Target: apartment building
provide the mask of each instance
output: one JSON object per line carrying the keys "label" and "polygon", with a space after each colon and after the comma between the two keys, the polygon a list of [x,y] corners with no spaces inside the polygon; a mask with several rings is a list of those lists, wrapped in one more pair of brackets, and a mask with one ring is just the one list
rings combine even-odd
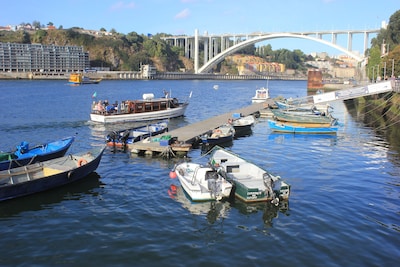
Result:
{"label": "apartment building", "polygon": [[58,73],[64,73],[84,71],[85,69],[90,68],[89,53],[84,51],[83,47],[75,46],[57,46],[53,45],[31,44],[7,43],[0,43],[0,72],[23,72]]}

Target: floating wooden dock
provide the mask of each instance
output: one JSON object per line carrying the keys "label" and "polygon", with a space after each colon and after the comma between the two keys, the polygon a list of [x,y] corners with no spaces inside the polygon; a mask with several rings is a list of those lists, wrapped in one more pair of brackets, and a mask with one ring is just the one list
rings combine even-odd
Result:
{"label": "floating wooden dock", "polygon": [[268,101],[261,103],[253,103],[252,105],[239,109],[220,115],[195,123],[179,128],[175,129],[163,134],[151,137],[154,139],[162,136],[169,135],[173,138],[176,138],[176,145],[161,145],[160,142],[149,142],[149,140],[144,140],[128,145],[128,147],[132,153],[138,153],[153,154],[153,152],[164,153],[187,152],[191,149],[191,145],[198,139],[198,137],[210,130],[212,130],[226,123],[231,119],[233,114],[241,114],[242,116],[246,116],[257,113],[269,105],[273,105],[274,101],[269,99]]}

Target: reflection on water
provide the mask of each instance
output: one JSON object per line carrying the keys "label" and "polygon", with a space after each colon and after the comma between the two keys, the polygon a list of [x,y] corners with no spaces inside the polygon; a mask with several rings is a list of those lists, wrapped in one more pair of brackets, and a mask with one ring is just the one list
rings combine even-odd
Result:
{"label": "reflection on water", "polygon": [[204,155],[211,151],[213,147],[215,147],[217,145],[223,148],[229,148],[233,146],[233,141],[228,141],[226,142],[221,143],[214,145],[216,144],[201,144],[200,149],[201,147],[201,154]]}
{"label": "reflection on water", "polygon": [[59,203],[65,200],[78,200],[88,194],[95,196],[100,194],[92,189],[99,188],[102,184],[100,181],[100,176],[95,172],[86,177],[86,178],[64,186],[28,196],[10,200],[2,202],[0,206],[0,218],[5,218],[18,215],[23,212],[30,211],[36,211],[48,208],[57,203]]}
{"label": "reflection on water", "polygon": [[271,132],[268,136],[268,137],[270,140],[281,139],[291,139],[291,140],[295,139],[312,140],[320,139],[332,140],[337,139],[337,136],[336,135],[328,134],[303,134],[287,133],[283,133]]}
{"label": "reflection on water", "polygon": [[240,201],[236,201],[233,205],[234,208],[238,209],[240,213],[245,214],[250,214],[255,213],[262,212],[263,223],[267,226],[272,227],[272,223],[273,219],[278,218],[279,212],[286,216],[290,216],[289,201],[279,201],[279,205],[275,205],[269,202],[249,203],[245,203]]}
{"label": "reflection on water", "polygon": [[236,131],[234,137],[235,140],[246,137],[250,137],[253,133],[252,128],[247,128],[249,129],[237,130]]}
{"label": "reflection on water", "polygon": [[170,197],[180,203],[181,203],[182,207],[188,210],[191,214],[198,215],[206,215],[207,220],[210,224],[214,224],[218,218],[226,218],[230,209],[230,203],[223,201],[216,201],[196,202],[192,202],[181,186],[178,186],[171,184],[169,190],[168,188],[168,193]]}
{"label": "reflection on water", "polygon": [[249,203],[234,200],[229,202],[227,201],[218,201],[196,202],[192,202],[181,186],[178,186],[171,184],[168,190],[168,195],[179,203],[192,214],[197,215],[206,215],[208,223],[213,224],[220,218],[227,218],[231,208],[235,208],[239,210],[239,212],[246,215],[254,213],[262,212],[263,214],[262,218],[265,225],[272,227],[272,223],[273,219],[278,218],[278,214],[281,213],[286,216],[290,216],[289,205],[289,201],[280,201],[279,205],[275,205],[269,202]]}

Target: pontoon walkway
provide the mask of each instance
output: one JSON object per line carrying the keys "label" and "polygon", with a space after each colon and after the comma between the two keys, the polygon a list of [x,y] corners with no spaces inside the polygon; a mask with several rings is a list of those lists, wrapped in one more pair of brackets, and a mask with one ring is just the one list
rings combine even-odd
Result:
{"label": "pontoon walkway", "polygon": [[[271,99],[262,103],[253,103],[252,105],[239,109],[220,115],[195,123],[179,128],[169,131],[167,134],[172,137],[176,137],[179,143],[193,144],[199,136],[205,133],[210,130],[214,129],[221,125],[226,124],[233,114],[239,113],[243,116],[254,114],[265,108],[266,106],[275,104]],[[137,153],[144,152],[148,153],[155,152],[166,152],[164,151],[170,147],[163,146],[158,142],[152,142],[140,141],[133,144],[129,144],[128,147],[133,153]],[[185,148],[179,147],[171,147],[172,151],[188,151],[190,147]],[[162,135],[166,135],[166,133],[153,137],[154,138],[161,137]]]}

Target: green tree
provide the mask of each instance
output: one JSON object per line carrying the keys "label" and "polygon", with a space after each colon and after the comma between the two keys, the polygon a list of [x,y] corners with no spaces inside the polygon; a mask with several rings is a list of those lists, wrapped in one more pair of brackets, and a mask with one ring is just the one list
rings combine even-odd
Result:
{"label": "green tree", "polygon": [[32,23],[32,27],[35,29],[40,29],[41,27],[41,23],[38,21],[34,20]]}
{"label": "green tree", "polygon": [[375,46],[370,49],[369,54],[367,69],[368,77],[371,80],[376,80],[378,72],[378,67],[381,62],[381,53],[380,48],[379,46]]}
{"label": "green tree", "polygon": [[47,31],[43,30],[37,30],[33,36],[32,40],[34,44],[35,43],[42,43],[42,42],[46,36],[47,35]]}
{"label": "green tree", "polygon": [[388,43],[391,45],[399,45],[400,43],[400,10],[399,10],[395,12],[390,18],[387,30],[387,35]]}

